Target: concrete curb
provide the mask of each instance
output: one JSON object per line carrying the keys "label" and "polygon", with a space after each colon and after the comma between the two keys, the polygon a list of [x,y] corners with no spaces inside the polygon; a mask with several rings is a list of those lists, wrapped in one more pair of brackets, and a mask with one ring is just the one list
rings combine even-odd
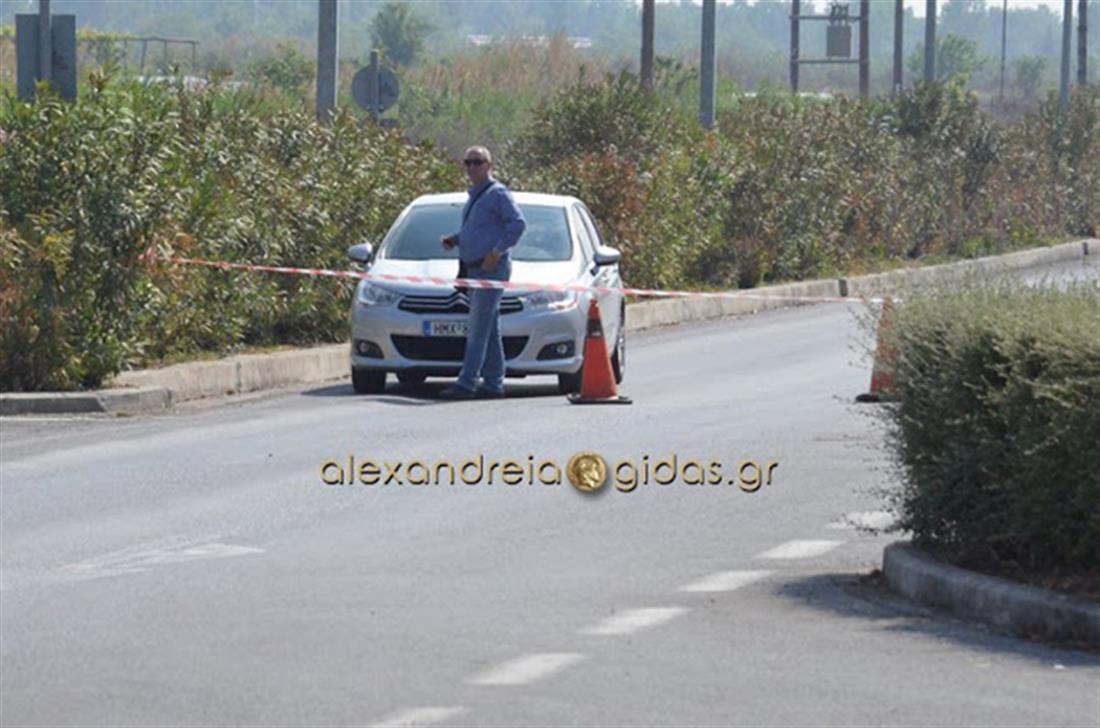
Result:
{"label": "concrete curb", "polygon": [[[195,362],[121,373],[109,382],[109,389],[72,393],[0,393],[0,415],[104,412],[131,413],[160,410],[174,402],[338,379],[348,376],[349,350],[347,342],[294,351],[236,356],[210,362]],[[915,285],[928,285],[978,271],[1012,270],[1100,253],[1100,241],[1093,239],[956,263],[848,278],[800,282],[752,289],[753,298],[732,298],[666,299],[629,304],[626,330],[636,332],[653,328],[755,313],[759,311],[808,304],[785,299],[765,300],[758,296],[803,296],[876,295]]]}
{"label": "concrete curb", "polygon": [[981,621],[1019,636],[1039,638],[1062,642],[1078,642],[1100,647],[1100,604],[1094,604],[1043,589],[969,571],[943,563],[905,542],[897,542],[886,547],[883,559],[883,570],[886,581],[897,592],[922,605],[949,609],[958,614]]}
{"label": "concrete curb", "polygon": [[160,410],[169,406],[173,399],[173,392],[166,387],[146,386],[128,389],[99,390],[84,392],[55,392],[6,394],[0,395],[0,415],[96,413],[131,414]]}
{"label": "concrete curb", "polygon": [[976,274],[991,274],[1086,257],[1100,252],[1100,240],[1086,239],[1044,248],[1033,249],[946,264],[838,279],[841,295],[850,296],[865,296],[895,293],[907,287],[938,284]]}
{"label": "concrete curb", "polygon": [[175,402],[229,394],[234,394],[340,378],[348,375],[348,366],[350,350],[348,344],[334,344],[294,351],[241,355],[208,362],[192,362],[155,369],[139,370],[121,373],[110,382],[116,387],[165,387],[171,391]]}

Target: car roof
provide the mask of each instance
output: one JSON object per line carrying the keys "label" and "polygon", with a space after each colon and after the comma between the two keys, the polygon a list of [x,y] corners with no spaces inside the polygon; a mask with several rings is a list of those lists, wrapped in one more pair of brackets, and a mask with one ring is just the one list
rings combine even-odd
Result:
{"label": "car roof", "polygon": [[[559,207],[566,207],[572,203],[579,202],[577,198],[570,196],[531,192],[514,192],[513,197],[518,204],[529,204]],[[412,202],[413,206],[436,204],[446,204],[465,203],[468,199],[468,192],[459,192],[425,195],[418,197]]]}

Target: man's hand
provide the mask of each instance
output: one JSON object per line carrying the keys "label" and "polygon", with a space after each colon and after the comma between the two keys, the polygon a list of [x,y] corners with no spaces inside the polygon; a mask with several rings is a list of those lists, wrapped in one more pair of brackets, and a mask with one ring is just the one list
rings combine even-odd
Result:
{"label": "man's hand", "polygon": [[490,271],[494,270],[502,255],[498,251],[494,250],[484,257],[482,264],[482,268]]}
{"label": "man's hand", "polygon": [[453,248],[456,244],[456,235],[449,235],[441,237],[441,245],[445,250],[449,250]]}

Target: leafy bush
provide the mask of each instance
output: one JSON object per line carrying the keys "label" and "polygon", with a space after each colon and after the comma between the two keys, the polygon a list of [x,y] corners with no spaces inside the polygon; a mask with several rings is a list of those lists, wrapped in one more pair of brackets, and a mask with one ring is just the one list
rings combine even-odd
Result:
{"label": "leafy bush", "polygon": [[765,282],[815,277],[935,256],[975,256],[1036,244],[1047,238],[1091,233],[1100,210],[1100,93],[1080,90],[1065,112],[1049,104],[1022,124],[1004,128],[987,118],[960,82],[916,85],[895,102],[805,99],[777,91],[744,98],[720,116],[717,133],[702,133],[692,118],[623,74],[598,81],[577,81],[534,109],[532,122],[506,155],[517,180],[525,187],[578,195],[606,223],[609,242],[623,248],[625,274],[639,286],[697,285],[750,287]]}
{"label": "leafy bush", "polygon": [[1100,552],[1100,460],[1095,444],[1100,435],[1100,285],[1082,282],[1063,290],[1048,287],[1033,289],[1001,283],[907,297],[905,305],[895,309],[894,325],[888,335],[899,354],[895,367],[899,401],[887,414],[904,485],[890,497],[900,529],[912,531],[916,543],[962,563],[1012,572],[1056,572],[1095,569]]}
{"label": "leafy bush", "polygon": [[574,195],[585,201],[595,215],[607,244],[620,248],[624,275],[639,285],[680,288],[705,267],[700,261],[710,252],[706,243],[719,240],[725,201],[713,192],[722,174],[716,137],[704,134],[688,116],[664,104],[654,92],[642,88],[634,76],[623,73],[600,82],[579,81],[536,109],[532,123],[509,148],[508,158],[518,182],[523,188]]}
{"label": "leafy bush", "polygon": [[302,95],[315,76],[315,63],[300,52],[295,46],[288,43],[281,43],[274,54],[263,57],[252,62],[249,66],[249,76],[256,82],[267,85],[289,95]]}
{"label": "leafy bush", "polygon": [[[949,33],[935,40],[935,76],[937,81],[943,82],[956,80],[966,83],[975,73],[989,66],[989,59],[981,55],[976,42],[955,34]],[[908,71],[917,77],[922,77],[924,71],[925,55],[924,43],[920,43],[907,60]]]}
{"label": "leafy bush", "polygon": [[458,171],[426,150],[408,145],[400,137],[341,112],[329,126],[300,111],[260,112],[266,102],[244,93],[111,85],[99,78],[88,97],[70,105],[48,95],[30,105],[6,96],[0,116],[0,291],[0,384],[5,390],[62,389],[97,385],[114,372],[171,354],[233,350],[241,346],[342,340],[345,336],[350,288],[334,280],[182,268],[138,259],[146,249],[210,259],[314,267],[345,267],[344,248],[366,238],[378,240],[403,206],[419,194],[459,187]]}
{"label": "leafy bush", "polygon": [[[959,84],[917,86],[897,100],[805,99],[777,90],[743,98],[721,115],[716,131],[704,131],[673,94],[645,90],[629,73],[588,79],[576,51],[558,36],[544,48],[496,47],[448,67],[419,68],[413,89],[442,85],[442,95],[402,94],[406,108],[422,108],[431,125],[405,130],[414,136],[448,127],[447,147],[456,153],[473,141],[513,140],[494,149],[502,176],[513,188],[575,194],[593,209],[606,242],[622,249],[624,274],[632,285],[660,287],[740,287],[897,265],[931,257],[987,255],[1068,235],[1094,234],[1100,224],[1100,91],[1079,88],[1065,111],[1052,100],[1018,125],[992,123]],[[306,104],[281,93],[116,86],[95,73],[82,100],[70,106],[48,96],[28,105],[6,96],[0,109],[0,386],[8,390],[93,386],[120,368],[199,351],[230,351],[243,345],[336,340],[344,335],[347,288],[330,281],[142,265],[137,256],[150,246],[201,257],[307,266],[343,266],[342,248],[365,237],[379,238],[403,204],[419,194],[463,187],[457,167],[343,111],[330,126],[316,124]],[[657,84],[673,91],[692,81],[684,69],[663,68]],[[550,98],[539,104],[519,91],[532,85]]]}
{"label": "leafy bush", "polygon": [[1023,56],[1016,59],[1014,63],[1015,79],[1015,86],[1025,98],[1030,99],[1037,97],[1039,90],[1042,85],[1048,60],[1041,56]]}

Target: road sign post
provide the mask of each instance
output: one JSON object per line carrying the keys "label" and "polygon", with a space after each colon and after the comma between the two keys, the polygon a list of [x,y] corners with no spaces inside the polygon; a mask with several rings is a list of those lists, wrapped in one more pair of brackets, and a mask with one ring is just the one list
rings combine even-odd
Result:
{"label": "road sign post", "polygon": [[351,89],[353,98],[358,105],[369,112],[373,120],[378,121],[380,114],[393,106],[399,95],[400,88],[398,78],[392,69],[380,65],[377,51],[371,51],[371,64],[362,68],[354,75]]}

